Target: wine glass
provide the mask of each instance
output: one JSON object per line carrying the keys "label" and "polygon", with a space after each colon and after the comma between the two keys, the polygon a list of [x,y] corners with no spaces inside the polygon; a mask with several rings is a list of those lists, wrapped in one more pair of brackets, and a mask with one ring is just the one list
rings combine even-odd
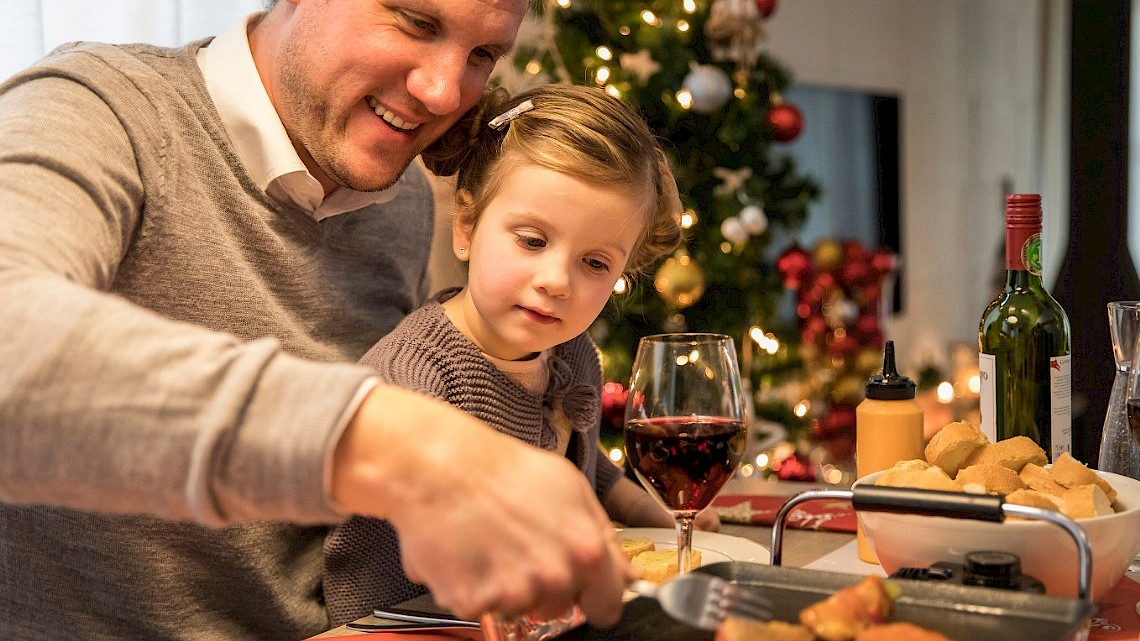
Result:
{"label": "wine glass", "polygon": [[677,527],[678,573],[691,571],[692,531],[696,514],[709,505],[735,471],[743,457],[746,447],[745,403],[733,339],[727,335],[702,333],[648,335],[640,340],[634,363],[626,406],[624,436],[628,464],[652,497],[675,516]]}
{"label": "wine glass", "polygon": [[[1140,352],[1136,351],[1140,348],[1140,304],[1134,301],[1128,303],[1132,323],[1129,327],[1131,340],[1129,358],[1126,362],[1127,370],[1127,385],[1125,393],[1125,415],[1133,438],[1122,456],[1123,461],[1116,466],[1120,469],[1112,469],[1111,471],[1136,478],[1140,478],[1140,370]],[[1100,469],[1106,469],[1103,460]],[[1104,451],[1102,446],[1102,457]],[[1110,403],[1116,400],[1113,398]]]}
{"label": "wine glass", "polygon": [[1140,479],[1140,445],[1137,441],[1140,436],[1140,379],[1136,375],[1136,351],[1137,341],[1140,337],[1140,301],[1112,301],[1107,304],[1109,325],[1116,371],[1103,427],[1098,462],[1098,469]]}

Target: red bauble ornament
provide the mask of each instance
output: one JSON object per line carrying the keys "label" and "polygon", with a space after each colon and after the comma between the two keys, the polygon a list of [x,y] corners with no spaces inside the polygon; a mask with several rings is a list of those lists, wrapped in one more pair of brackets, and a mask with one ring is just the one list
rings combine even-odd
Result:
{"label": "red bauble ornament", "polygon": [[853,354],[859,349],[860,345],[856,337],[849,333],[844,332],[841,336],[832,340],[828,344],[829,355],[838,358],[844,358]]}
{"label": "red bauble ornament", "polygon": [[849,262],[845,262],[841,267],[839,271],[839,278],[841,283],[847,287],[853,287],[863,284],[876,276],[869,263],[863,260],[857,260]]}
{"label": "red bauble ornament", "polygon": [[823,342],[824,334],[827,330],[826,323],[822,317],[817,315],[813,315],[805,319],[801,333],[801,337],[802,343],[810,345]]}
{"label": "red bauble ornament", "polygon": [[777,0],[755,0],[756,6],[762,18],[767,19],[774,13],[777,7]]}
{"label": "red bauble ornament", "polygon": [[849,434],[826,440],[823,443],[823,448],[827,452],[832,463],[837,463],[851,461],[854,459],[855,449],[855,440],[853,436]]}
{"label": "red bauble ornament", "polygon": [[833,404],[822,418],[812,424],[813,435],[822,440],[836,438],[840,436],[853,434],[855,429],[855,407],[844,404]]}
{"label": "red bauble ornament", "polygon": [[773,469],[780,480],[813,482],[817,480],[815,470],[809,459],[798,452],[773,465]]}
{"label": "red bauble ornament", "polygon": [[[881,329],[879,319],[877,315],[870,312],[865,312],[855,321],[855,330],[859,335],[865,339],[869,339],[878,335]],[[870,341],[864,340],[864,344]]]}
{"label": "red bauble ornament", "polygon": [[897,259],[895,255],[891,250],[884,248],[879,248],[872,254],[871,261],[871,265],[880,275],[884,275],[894,271],[897,266]]}
{"label": "red bauble ornament", "polygon": [[602,403],[601,420],[603,428],[607,428],[611,431],[621,433],[624,428],[624,417],[626,401],[628,396],[628,390],[620,383],[611,381],[604,384],[602,391]]}
{"label": "red bauble ornament", "polygon": [[796,243],[794,243],[777,258],[776,265],[783,278],[785,287],[791,290],[795,290],[799,288],[804,278],[811,270],[812,260],[810,254]]}
{"label": "red bauble ornament", "polygon": [[804,124],[802,112],[793,105],[786,103],[781,103],[770,106],[767,116],[768,123],[772,129],[774,140],[781,142],[789,142],[795,139],[801,132]]}

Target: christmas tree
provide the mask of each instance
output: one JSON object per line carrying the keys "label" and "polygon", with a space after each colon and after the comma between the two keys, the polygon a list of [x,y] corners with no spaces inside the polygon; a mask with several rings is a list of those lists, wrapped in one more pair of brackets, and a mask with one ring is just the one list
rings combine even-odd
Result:
{"label": "christmas tree", "polygon": [[639,336],[665,331],[706,331],[730,334],[741,344],[751,327],[772,327],[785,286],[775,266],[773,239],[784,239],[801,225],[819,189],[811,179],[798,173],[790,157],[779,155],[778,144],[795,139],[804,123],[797,109],[779,97],[792,80],[789,72],[763,50],[765,22],[775,11],[777,0],[661,0],[654,2],[619,0],[552,0],[542,6],[539,20],[521,35],[515,58],[515,74],[502,80],[513,89],[548,81],[593,83],[637,106],[668,147],[685,206],[686,241],[677,254],[627,288],[592,330],[605,356],[607,377],[616,381],[628,380],[630,362]]}
{"label": "christmas tree", "polygon": [[[637,107],[667,147],[686,209],[682,222],[686,232],[681,249],[634,281],[620,281],[618,295],[590,331],[602,350],[606,377],[615,393],[627,379],[639,337],[652,333],[690,331],[725,333],[736,339],[744,375],[756,392],[788,377],[800,384],[792,399],[755,395],[757,415],[787,426],[791,441],[810,426],[827,425],[828,414],[817,409],[813,417],[795,406],[805,391],[826,401],[833,385],[855,370],[862,377],[870,354],[828,354],[829,345],[849,346],[857,336],[840,335],[856,318],[838,319],[819,330],[825,312],[834,316],[872,287],[860,280],[859,289],[844,290],[841,275],[850,269],[881,277],[882,271],[856,269],[884,257],[835,240],[807,251],[792,242],[806,218],[809,203],[818,198],[819,188],[780,147],[798,136],[805,124],[799,110],[780,96],[791,83],[792,75],[764,50],[765,31],[775,13],[777,0],[547,0],[520,34],[513,66],[500,72],[499,81],[513,91],[548,81],[597,85]],[[612,437],[621,441],[621,398],[606,396]],[[857,346],[882,342],[880,335],[858,336]],[[812,382],[813,360],[828,372]],[[834,271],[830,284],[819,276]]]}

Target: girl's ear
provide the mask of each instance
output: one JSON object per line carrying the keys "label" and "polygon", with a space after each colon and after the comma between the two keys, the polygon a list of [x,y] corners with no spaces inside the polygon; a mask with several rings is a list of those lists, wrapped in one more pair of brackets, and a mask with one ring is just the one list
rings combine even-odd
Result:
{"label": "girl's ear", "polygon": [[453,252],[457,259],[464,262],[468,261],[470,257],[470,251],[475,225],[474,203],[472,195],[467,189],[459,189],[454,196],[455,209],[453,213],[452,244]]}

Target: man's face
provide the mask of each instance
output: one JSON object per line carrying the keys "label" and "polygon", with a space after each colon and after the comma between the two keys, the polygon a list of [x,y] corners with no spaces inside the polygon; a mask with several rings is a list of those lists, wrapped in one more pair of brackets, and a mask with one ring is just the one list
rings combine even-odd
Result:
{"label": "man's face", "polygon": [[392,185],[411,161],[477,102],[496,61],[509,51],[526,11],[527,0],[286,0],[288,16],[282,27],[270,64],[261,73],[271,98],[301,158],[328,193],[338,184],[362,191],[375,191]]}

